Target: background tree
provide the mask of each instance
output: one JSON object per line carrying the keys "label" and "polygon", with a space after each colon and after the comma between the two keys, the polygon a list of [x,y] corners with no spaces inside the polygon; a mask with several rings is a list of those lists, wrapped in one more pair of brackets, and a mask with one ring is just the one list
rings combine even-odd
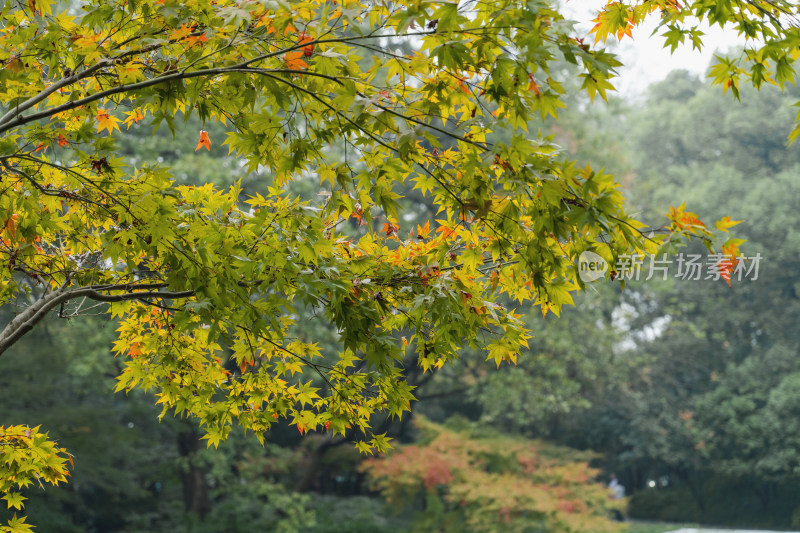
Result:
{"label": "background tree", "polygon": [[[669,489],[641,491],[633,497],[631,510],[641,517],[789,527],[794,506],[789,496],[797,487],[792,453],[784,446],[794,438],[789,418],[779,424],[772,408],[790,409],[793,396],[788,391],[794,374],[797,292],[794,273],[798,254],[794,243],[795,207],[786,200],[797,187],[797,159],[779,130],[787,131],[793,121],[796,92],[763,88],[759,93],[742,88],[738,103],[685,72],[676,72],[650,89],[647,99],[635,110],[617,103],[629,136],[610,131],[619,141],[621,164],[613,172],[626,176],[633,207],[641,211],[643,219],[654,221],[674,197],[686,198],[688,208],[707,219],[725,212],[745,221],[735,228],[737,236],[748,239],[741,249],[748,255],[762,254],[758,279],[726,289],[712,282],[677,280],[629,284],[613,306],[624,342],[617,344],[618,356],[633,365],[622,387],[597,396],[588,410],[569,417],[563,443],[605,452],[610,469],[622,477],[627,488],[644,489],[648,481],[671,484]],[[689,247],[685,253],[701,253],[702,249]],[[592,146],[591,132],[582,149]]]}

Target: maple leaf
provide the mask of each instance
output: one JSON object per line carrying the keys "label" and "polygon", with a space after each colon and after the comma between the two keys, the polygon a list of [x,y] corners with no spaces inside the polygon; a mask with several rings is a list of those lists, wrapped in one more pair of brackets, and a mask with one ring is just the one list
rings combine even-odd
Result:
{"label": "maple leaf", "polygon": [[211,142],[207,131],[203,130],[200,130],[200,137],[197,145],[195,151],[198,151],[201,147],[205,147],[209,152],[210,150]]}
{"label": "maple leaf", "polygon": [[456,78],[459,87],[461,91],[468,95],[471,94],[470,90],[462,78]]}
{"label": "maple leaf", "polygon": [[726,256],[733,258],[739,257],[740,253],[738,245],[739,243],[744,241],[736,239],[731,239],[722,245],[722,253]]}
{"label": "maple leaf", "polygon": [[170,40],[178,41],[182,40],[188,36],[192,32],[192,28],[186,24],[183,24],[180,28],[173,31],[170,35]]}
{"label": "maple leaf", "polygon": [[705,227],[704,223],[697,218],[697,216],[692,213],[682,213],[678,218],[676,222],[681,227],[697,226],[701,227]]}
{"label": "maple leaf", "polygon": [[726,216],[715,223],[715,228],[721,231],[727,232],[729,228],[738,224],[742,222],[741,220],[737,221],[736,220],[732,220],[730,216]]}
{"label": "maple leaf", "polygon": [[141,355],[142,355],[141,346],[139,343],[132,343],[128,349],[128,352],[129,356],[134,357]]}
{"label": "maple leaf", "polygon": [[[740,256],[739,244],[745,242],[740,239],[730,239],[722,245],[722,259],[717,263],[717,267],[720,276],[730,287],[731,284],[730,276],[738,264],[741,259]],[[730,223],[730,217],[726,217]]]}
{"label": "maple leaf", "polygon": [[129,112],[127,118],[122,122],[126,125],[126,129],[129,129],[132,124],[137,123],[144,119],[144,115],[140,110],[136,109],[136,110]]}
{"label": "maple leaf", "polygon": [[120,79],[123,83],[134,82],[138,80],[143,77],[142,70],[140,66],[132,63],[129,63],[119,67],[118,74]]}
{"label": "maple leaf", "polygon": [[119,120],[115,117],[111,115],[105,110],[101,109],[97,111],[96,117],[98,124],[98,133],[102,132],[103,130],[107,130],[109,134],[113,133],[114,129],[119,130],[118,124]]}
{"label": "maple leaf", "polygon": [[534,78],[533,75],[529,75],[529,83],[528,90],[533,92],[536,96],[540,96],[540,92],[539,87]]}
{"label": "maple leaf", "polygon": [[[302,47],[303,57],[311,57],[314,52],[314,44],[308,44]],[[302,45],[306,43],[313,43],[314,39],[310,37],[306,36],[304,31],[300,36],[299,44]]]}
{"label": "maple leaf", "polygon": [[589,32],[595,34],[595,44],[601,41],[605,42],[609,34],[616,34],[619,39],[630,32],[632,15],[629,11],[627,6],[620,2],[611,2],[605,6],[595,19],[591,20],[596,24]]}
{"label": "maple leaf", "polygon": [[57,142],[59,147],[62,148],[69,145],[69,143],[65,137],[61,134],[59,134],[57,138]]}
{"label": "maple leaf", "polygon": [[359,203],[355,203],[354,210],[351,214],[351,217],[357,219],[359,226],[366,224],[361,206]]}
{"label": "maple leaf", "polygon": [[185,40],[188,44],[188,48],[191,48],[197,45],[202,45],[202,43],[207,42],[208,38],[206,37],[205,33],[198,35],[191,35],[185,38]]}
{"label": "maple leaf", "polygon": [[390,237],[395,234],[396,234],[400,227],[389,222],[383,224],[382,232],[383,231],[388,236],[386,237]]}
{"label": "maple leaf", "polygon": [[428,237],[428,236],[430,232],[430,226],[429,221],[426,221],[425,225],[421,226],[417,225],[417,239],[422,240]]}
{"label": "maple leaf", "polygon": [[731,287],[730,275],[733,270],[735,266],[734,262],[731,258],[726,256],[722,260],[717,263],[717,267],[719,272],[720,277]]}
{"label": "maple leaf", "polygon": [[10,218],[5,221],[4,226],[4,230],[7,231],[11,239],[14,239],[17,225],[19,218],[19,214],[13,214]]}
{"label": "maple leaf", "polygon": [[50,0],[27,0],[27,5],[32,12],[36,15],[42,16],[52,14],[52,8],[51,4],[54,3]]}
{"label": "maple leaf", "polygon": [[308,65],[303,59],[301,59],[304,55],[304,50],[292,50],[294,51],[287,52],[284,56],[284,60],[286,67],[292,70],[303,70],[307,69]]}
{"label": "maple leaf", "polygon": [[102,157],[104,158],[90,160],[91,165],[91,169],[99,174],[103,174],[106,171],[111,170],[111,168],[107,161],[107,157]]}
{"label": "maple leaf", "polygon": [[693,231],[706,228],[705,224],[701,221],[699,219],[695,213],[687,212],[685,210],[685,203],[676,208],[671,206],[668,216],[674,223],[677,229]]}
{"label": "maple leaf", "polygon": [[632,30],[636,23],[633,17],[632,13],[628,20],[626,25],[618,29],[617,36],[618,40],[620,40],[626,35],[632,39]]}
{"label": "maple leaf", "polygon": [[19,493],[15,493],[9,492],[2,498],[6,500],[9,509],[13,507],[17,509],[21,510],[23,506],[23,502],[26,498]]}

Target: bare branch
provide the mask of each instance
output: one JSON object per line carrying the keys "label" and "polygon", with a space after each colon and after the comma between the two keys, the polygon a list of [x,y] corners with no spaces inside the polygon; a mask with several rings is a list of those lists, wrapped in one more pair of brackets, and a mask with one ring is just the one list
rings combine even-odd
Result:
{"label": "bare branch", "polygon": [[[53,309],[70,300],[80,298],[87,298],[101,302],[116,302],[138,300],[147,302],[154,299],[180,299],[192,297],[197,293],[193,290],[181,291],[161,291],[156,289],[165,288],[166,284],[154,283],[149,284],[99,285],[67,290],[66,285],[44,295],[9,322],[0,334],[0,356],[15,343],[34,327]],[[109,291],[129,291],[119,294],[108,294]]]}

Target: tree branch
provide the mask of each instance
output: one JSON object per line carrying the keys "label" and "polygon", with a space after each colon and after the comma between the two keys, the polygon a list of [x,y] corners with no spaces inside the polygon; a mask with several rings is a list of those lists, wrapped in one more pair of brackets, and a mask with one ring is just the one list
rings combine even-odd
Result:
{"label": "tree branch", "polygon": [[[100,302],[117,302],[133,300],[147,301],[151,299],[178,299],[192,297],[197,293],[193,290],[181,291],[159,291],[167,284],[155,283],[148,284],[100,285],[76,288],[68,291],[65,285],[44,295],[9,322],[0,334],[0,356],[20,339],[46,316],[48,312],[64,303],[73,299],[85,297]],[[121,294],[105,294],[110,291],[128,291]],[[135,289],[150,289],[139,292]]]}

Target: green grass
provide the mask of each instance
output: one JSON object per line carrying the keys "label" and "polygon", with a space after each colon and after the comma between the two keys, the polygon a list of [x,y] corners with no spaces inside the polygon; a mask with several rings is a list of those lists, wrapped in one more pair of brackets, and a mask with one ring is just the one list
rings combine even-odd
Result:
{"label": "green grass", "polygon": [[632,522],[628,522],[628,533],[664,533],[681,529],[682,528],[696,528],[700,525],[691,523],[678,523],[656,522],[641,522],[636,521]]}

